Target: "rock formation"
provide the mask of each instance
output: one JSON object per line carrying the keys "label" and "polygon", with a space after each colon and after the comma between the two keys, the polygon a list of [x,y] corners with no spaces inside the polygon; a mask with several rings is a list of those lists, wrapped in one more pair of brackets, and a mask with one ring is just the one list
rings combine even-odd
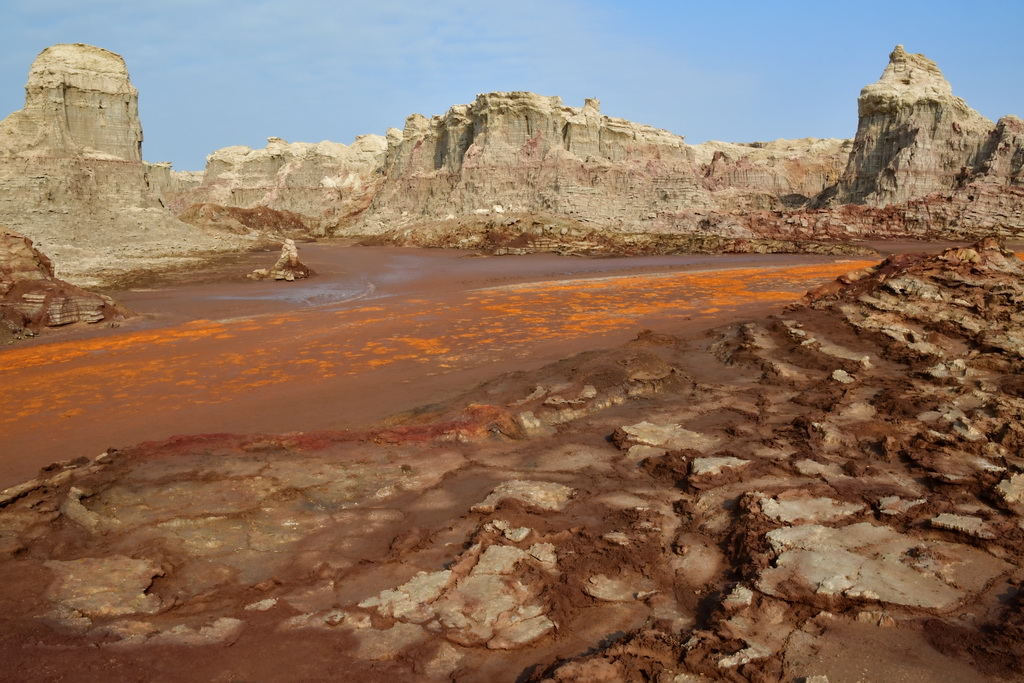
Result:
{"label": "rock formation", "polygon": [[43,50],[29,71],[24,108],[6,119],[0,132],[0,148],[5,154],[46,155],[60,154],[88,158],[141,161],[142,130],[138,115],[138,92],[130,82],[124,61],[120,56],[102,49],[85,45],[57,45]]}
{"label": "rock formation", "polygon": [[97,47],[75,44],[50,46],[39,55],[29,71],[24,108],[0,122],[0,182],[5,187],[0,197],[0,222],[34,239],[54,259],[58,272],[81,283],[97,281],[106,269],[144,266],[156,257],[239,246],[240,239],[207,235],[175,219],[151,185],[151,168],[141,160],[142,131],[137,111],[137,92],[131,83],[122,57]]}
{"label": "rock formation", "polygon": [[699,210],[779,209],[803,205],[838,179],[848,154],[849,141],[812,139],[749,144],[713,143],[689,147],[681,137],[651,127],[601,115],[598,100],[587,100],[582,108],[564,107],[560,98],[517,92],[481,94],[473,104],[453,106],[443,117],[410,116],[403,130],[389,129],[386,149],[381,138],[363,135],[352,147],[291,144],[272,138],[266,149],[228,148],[211,154],[202,185],[170,193],[172,206],[183,209],[188,203],[209,202],[241,207],[264,205],[305,215],[314,227],[343,233],[376,234],[453,218],[548,213],[598,229],[631,232],[658,228],[663,214]]}
{"label": "rock formation", "polygon": [[[454,106],[441,117],[409,116],[403,130],[389,129],[386,152],[379,147],[351,167],[353,192],[336,201],[322,193],[311,204],[309,183],[288,181],[295,165],[283,143],[272,142],[264,152],[231,148],[212,154],[202,185],[175,194],[175,206],[202,200],[249,207],[259,204],[301,213],[314,229],[401,244],[472,246],[489,241],[495,225],[504,233],[516,233],[517,225],[539,226],[545,239],[516,249],[574,251],[580,234],[596,233],[615,241],[618,235],[644,234],[654,244],[664,235],[674,235],[677,243],[710,239],[744,247],[764,241],[791,242],[879,238],[958,239],[995,234],[1018,237],[1024,229],[1024,123],[1009,115],[994,125],[957,98],[933,61],[896,47],[880,81],[863,89],[859,102],[859,127],[854,141],[805,139],[743,144],[711,142],[691,146],[669,132],[601,115],[597,100],[587,100],[582,108],[564,106],[560,99],[522,92],[481,94],[472,104]],[[343,158],[315,171],[324,158],[304,152],[301,173],[309,178],[342,176]]]}
{"label": "rock formation", "polygon": [[[821,250],[820,243],[873,238],[960,239],[1024,235],[1024,122],[1009,115],[993,125],[958,98],[933,62],[897,47],[880,80],[862,91],[855,140],[788,140],[743,144],[712,142],[692,146],[673,133],[602,115],[596,99],[578,108],[563,105],[560,99],[523,92],[480,94],[473,103],[454,106],[441,117],[409,116],[403,130],[390,129],[386,137],[362,135],[352,145],[292,143],[271,137],[263,150],[232,146],[212,153],[204,173],[176,173],[167,165],[141,162],[137,95],[120,56],[86,45],[57,45],[42,52],[30,70],[25,108],[0,122],[0,221],[36,240],[53,256],[59,271],[81,282],[103,278],[112,248],[118,250],[115,268],[151,266],[170,255],[254,245],[268,232],[279,236],[354,236],[379,243],[484,248],[500,253],[552,250],[572,253],[659,250]],[[193,227],[173,218],[168,206]]]}
{"label": "rock formation", "polygon": [[325,141],[316,144],[287,142],[279,138],[269,138],[267,146],[259,150],[238,146],[217,150],[208,156],[206,170],[200,181],[190,176],[175,176],[164,195],[173,211],[187,214],[193,204],[209,204],[243,208],[266,207],[301,217],[306,225],[306,234],[321,235],[349,222],[366,209],[380,184],[380,174],[387,146],[385,138],[377,135],[362,135],[351,146]]}
{"label": "rock formation", "polygon": [[298,238],[309,237],[308,218],[292,212],[276,210],[260,204],[249,209],[205,203],[191,205],[178,215],[179,219],[202,230],[231,233],[241,235],[260,235],[272,239],[279,236]]}
{"label": "rock formation", "polygon": [[285,239],[282,245],[279,258],[271,269],[258,269],[247,276],[253,279],[268,279],[292,281],[309,277],[313,272],[299,260],[297,247],[293,239]]}
{"label": "rock formation", "polygon": [[451,680],[465,674],[493,681],[752,680],[1019,680],[1024,672],[1024,569],[1024,381],[1024,263],[993,239],[932,255],[901,255],[817,289],[783,314],[723,327],[692,341],[646,331],[623,347],[585,353],[536,370],[507,375],[368,431],[176,437],[51,466],[35,479],[0,492],[1,607],[6,619],[0,654],[27,678],[38,678],[69,657],[110,677],[172,678],[181,660],[152,654],[183,645],[203,679],[249,679],[270,664],[314,680],[344,672],[360,679]]}
{"label": "rock formation", "polygon": [[[1022,184],[1020,158],[1015,164],[1004,157],[1015,142],[1020,156],[1019,140],[1009,140],[1006,132],[1020,129],[1019,119],[1008,117],[997,126],[973,110],[960,98],[953,95],[951,87],[934,62],[919,54],[908,54],[900,44],[890,55],[890,61],[879,81],[864,88],[858,101],[859,124],[848,166],[839,184],[836,202],[884,206],[921,198],[933,193],[948,193],[959,189],[979,175],[998,174],[1003,182]],[[1002,146],[1001,164],[993,158]]]}
{"label": "rock formation", "polygon": [[93,323],[122,320],[134,314],[107,296],[92,293],[55,278],[53,265],[46,255],[35,249],[28,238],[5,229],[0,229],[0,341],[35,335],[42,327],[55,327],[77,322]]}

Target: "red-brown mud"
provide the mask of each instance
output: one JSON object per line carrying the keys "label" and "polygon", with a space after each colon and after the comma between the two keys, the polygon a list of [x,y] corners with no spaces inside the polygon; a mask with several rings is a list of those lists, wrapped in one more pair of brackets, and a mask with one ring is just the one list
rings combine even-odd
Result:
{"label": "red-brown mud", "polygon": [[250,282],[243,276],[268,256],[251,254],[230,267],[190,275],[198,283],[112,292],[118,300],[146,316],[115,329],[63,331],[0,351],[0,428],[5,444],[0,462],[0,487],[18,482],[50,462],[99,453],[102,449],[184,433],[311,430],[354,427],[436,400],[503,371],[534,368],[577,351],[622,343],[646,326],[680,333],[782,306],[810,286],[869,262],[778,255],[667,257],[587,260],[549,255],[479,258],[460,252],[305,245],[300,256],[320,276],[301,282]]}
{"label": "red-brown mud", "polygon": [[[1023,264],[991,242],[925,259],[896,260],[817,290],[795,308],[781,308],[788,277],[818,277],[823,265],[674,274],[633,272],[614,279],[546,278],[503,286],[453,288],[451,275],[433,292],[313,306],[218,322],[152,321],[109,336],[80,337],[24,349],[64,348],[51,366],[35,355],[42,373],[92,357],[114,376],[147,346],[189,355],[194,367],[216,372],[218,335],[231,333],[269,378],[277,377],[276,350],[330,359],[326,339],[364,341],[343,367],[374,377],[408,377],[446,361],[465,377],[518,367],[456,394],[444,374],[427,375],[416,391],[446,397],[388,420],[344,429],[193,435],[140,444],[57,465],[0,495],[0,656],[18,680],[298,680],[621,681],[780,680],[1011,681],[1024,674],[1024,651],[1019,644],[1024,522],[1023,402],[1012,378],[1024,369]],[[332,380],[300,364],[284,380],[267,384],[267,400],[290,382],[308,390],[276,403],[278,411],[313,411],[301,396],[327,402]],[[338,305],[349,325],[330,321],[322,338],[295,324],[293,345],[267,320],[328,321]],[[556,352],[623,334],[627,342],[545,363],[546,344]],[[702,333],[696,328],[720,314],[752,317]],[[246,405],[244,381],[221,396],[225,405]],[[206,418],[167,401],[158,410],[197,422]],[[635,329],[657,318],[686,336]],[[363,326],[388,333],[345,337]],[[158,389],[172,386],[154,365]],[[456,330],[433,319],[463,320]]]}

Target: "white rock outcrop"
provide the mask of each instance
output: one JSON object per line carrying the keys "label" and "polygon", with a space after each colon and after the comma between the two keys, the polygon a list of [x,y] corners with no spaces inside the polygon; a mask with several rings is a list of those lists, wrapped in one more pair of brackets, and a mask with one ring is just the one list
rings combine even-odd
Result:
{"label": "white rock outcrop", "polygon": [[839,187],[839,201],[882,206],[923,197],[933,192],[952,191],[980,170],[993,152],[991,145],[996,125],[969,107],[963,99],[953,95],[952,88],[935,63],[921,54],[907,53],[901,44],[891,53],[889,62],[879,81],[864,88],[858,100],[859,124],[848,166]]}
{"label": "white rock outcrop", "polygon": [[46,48],[29,68],[24,107],[0,122],[0,223],[29,237],[53,259],[59,276],[78,284],[95,284],[105,272],[146,265],[158,257],[185,255],[195,251],[239,246],[239,239],[207,235],[177,220],[153,188],[153,168],[141,160],[142,129],[138,114],[138,95],[121,56],[100,48],[82,44],[65,44]]}

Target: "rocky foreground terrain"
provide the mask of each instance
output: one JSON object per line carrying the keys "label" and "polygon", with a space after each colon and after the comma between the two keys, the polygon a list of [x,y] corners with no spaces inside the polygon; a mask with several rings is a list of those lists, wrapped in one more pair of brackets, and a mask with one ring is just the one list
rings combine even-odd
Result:
{"label": "rocky foreground terrain", "polygon": [[448,403],[396,417],[373,431],[246,436],[197,434],[54,465],[36,479],[0,493],[1,657],[17,678],[208,680],[307,680],[345,675],[362,679],[475,680],[1018,680],[1024,676],[1022,558],[1024,551],[1024,384],[1024,263],[992,239],[936,255],[902,254],[809,293],[783,315],[721,328],[689,341],[648,331],[621,348],[585,353],[536,371],[502,376]]}

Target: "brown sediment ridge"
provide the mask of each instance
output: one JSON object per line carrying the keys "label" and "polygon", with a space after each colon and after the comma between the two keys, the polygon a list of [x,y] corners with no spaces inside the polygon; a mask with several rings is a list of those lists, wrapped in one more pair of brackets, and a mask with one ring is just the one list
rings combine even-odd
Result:
{"label": "brown sediment ridge", "polygon": [[795,680],[1016,680],[1023,674],[1021,599],[1024,496],[1024,389],[1018,379],[1024,363],[1024,263],[992,239],[929,256],[897,256],[814,290],[783,314],[719,328],[696,340],[648,332],[613,350],[586,352],[536,370],[500,376],[460,396],[368,430],[247,436],[203,435],[147,443],[50,468],[1,496],[3,659],[27,678],[40,678],[73,660],[75,680],[121,678],[310,680],[338,674],[369,680]]}

